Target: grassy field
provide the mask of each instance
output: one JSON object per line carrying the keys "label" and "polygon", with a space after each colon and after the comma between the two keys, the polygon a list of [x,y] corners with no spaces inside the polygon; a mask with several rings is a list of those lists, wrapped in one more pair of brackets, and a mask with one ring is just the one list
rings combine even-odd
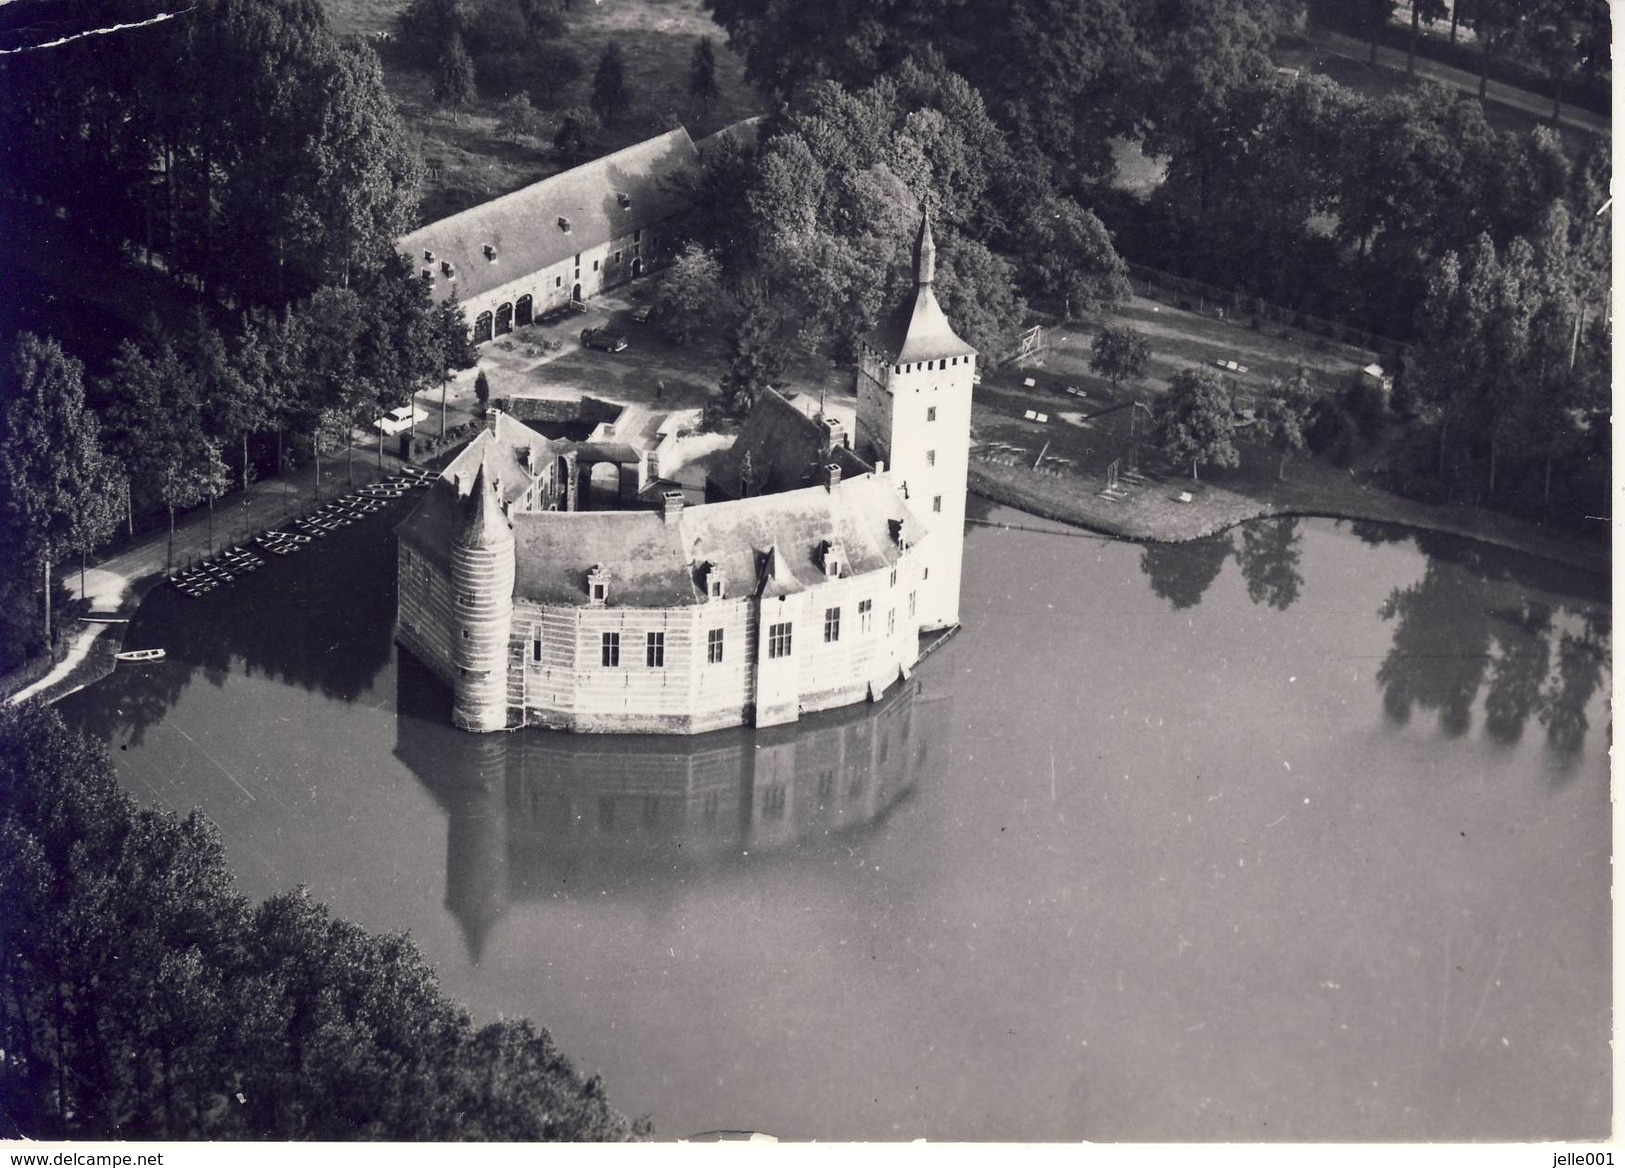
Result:
{"label": "grassy field", "polygon": [[[622,50],[634,106],[629,116],[600,134],[592,149],[602,155],[684,124],[695,139],[763,110],[756,95],[743,79],[743,62],[726,47],[726,35],[707,15],[699,0],[576,0],[565,14],[566,32],[560,42],[579,54],[585,75],[558,107],[587,103],[593,70],[606,45],[614,39]],[[419,221],[429,222],[543,178],[563,169],[550,146],[558,123],[558,110],[544,110],[542,128],[536,138],[515,143],[499,134],[494,110],[505,95],[484,93],[474,107],[454,114],[441,109],[432,102],[432,78],[428,71],[386,61],[386,82],[428,167]],[[325,0],[329,18],[338,32],[372,35],[389,31],[406,0]],[[688,64],[700,37],[714,40],[720,96],[704,114],[687,93]]]}

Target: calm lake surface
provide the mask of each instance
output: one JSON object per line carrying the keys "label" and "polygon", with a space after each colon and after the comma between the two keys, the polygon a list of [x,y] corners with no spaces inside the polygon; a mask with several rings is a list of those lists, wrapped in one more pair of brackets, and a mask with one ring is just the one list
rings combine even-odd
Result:
{"label": "calm lake surface", "polygon": [[[672,739],[460,734],[449,727],[449,693],[391,642],[394,515],[375,518],[198,601],[156,592],[131,624],[127,647],[165,646],[167,661],[120,672],[61,704],[69,719],[107,741],[131,791],[177,810],[200,806],[220,827],[243,892],[256,898],[303,883],[337,912],[376,930],[407,930],[477,1018],[529,1014],[630,1114],[650,1113],[661,1136],[754,1127],[788,1139],[1401,1140],[1602,1138],[1609,1134],[1611,955],[1608,583],[1469,542],[1325,521],[1272,521],[1171,549],[974,525],[967,535],[963,631],[882,702],[772,730]],[[1013,523],[1040,522],[984,506],[972,515]]]}

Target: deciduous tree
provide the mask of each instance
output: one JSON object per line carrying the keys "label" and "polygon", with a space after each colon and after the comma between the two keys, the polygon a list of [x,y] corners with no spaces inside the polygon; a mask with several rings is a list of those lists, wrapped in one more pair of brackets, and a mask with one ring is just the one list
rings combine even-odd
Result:
{"label": "deciduous tree", "polygon": [[1144,375],[1151,358],[1150,342],[1132,327],[1124,325],[1107,325],[1096,337],[1091,346],[1090,370],[1109,381],[1114,398],[1124,381],[1136,379]]}
{"label": "deciduous tree", "polygon": [[444,107],[455,110],[462,109],[474,100],[477,90],[475,66],[464,45],[460,35],[455,34],[437,62],[433,99]]}
{"label": "deciduous tree", "polygon": [[1239,453],[1235,444],[1234,416],[1229,392],[1217,374],[1205,368],[1186,368],[1175,375],[1165,396],[1154,411],[1154,432],[1160,447],[1172,463],[1190,462],[1193,480],[1198,478],[1198,467],[1205,462],[1224,467],[1239,465]]}
{"label": "deciduous tree", "polygon": [[605,125],[612,126],[629,111],[633,98],[626,79],[623,54],[617,42],[612,40],[606,46],[596,66],[592,88],[592,108]]}
{"label": "deciduous tree", "polygon": [[713,40],[709,37],[702,37],[696,44],[691,60],[688,81],[688,92],[691,97],[700,102],[702,117],[708,116],[710,104],[721,95],[717,79]]}
{"label": "deciduous tree", "polygon": [[28,564],[43,576],[45,637],[51,638],[51,565],[68,555],[87,553],[113,535],[125,489],[123,471],[103,451],[97,417],[85,405],[82,366],[63,352],[57,341],[21,333],[7,358],[0,387],[0,526],[12,563]]}

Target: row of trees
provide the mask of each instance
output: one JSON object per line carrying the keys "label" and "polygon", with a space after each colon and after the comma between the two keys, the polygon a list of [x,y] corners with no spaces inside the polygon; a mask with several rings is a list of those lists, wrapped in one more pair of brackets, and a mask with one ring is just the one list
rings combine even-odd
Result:
{"label": "row of trees", "polygon": [[141,809],[120,789],[102,748],[68,731],[54,711],[31,702],[0,711],[0,943],[0,1097],[7,1118],[30,1137],[47,1139],[622,1140],[648,1133],[607,1107],[598,1079],[582,1079],[544,1032],[521,1020],[478,1026],[447,998],[412,942],[402,935],[375,936],[338,919],[299,891],[255,905],[235,893],[216,829],[203,817]]}
{"label": "row of trees", "polygon": [[[1534,63],[1547,78],[1553,97],[1553,121],[1560,119],[1564,95],[1575,82],[1599,83],[1605,88],[1611,73],[1611,15],[1608,0],[1461,0],[1451,5],[1442,0],[1414,0],[1410,5],[1407,70],[1414,73],[1420,29],[1449,20],[1452,45],[1462,25],[1474,31],[1478,47],[1479,97],[1485,97],[1493,63],[1512,60]],[[1399,7],[1398,0],[1311,0],[1308,11],[1317,23],[1347,30],[1369,41],[1373,64],[1383,32],[1388,30]]]}
{"label": "row of trees", "polygon": [[421,167],[384,88],[379,60],[366,44],[333,36],[317,0],[202,0],[169,20],[106,37],[90,37],[51,49],[0,57],[0,167],[21,192],[63,213],[74,231],[158,255],[167,268],[247,303],[279,307],[328,284],[344,286],[378,264],[412,222]]}
{"label": "row of trees", "polygon": [[1416,336],[1416,312],[1425,295],[1429,266],[1486,233],[1499,245],[1536,231],[1549,206],[1564,202],[1575,216],[1593,213],[1607,195],[1608,145],[1599,141],[1574,162],[1557,134],[1540,128],[1525,136],[1491,129],[1477,101],[1427,83],[1395,95],[1368,98],[1325,78],[1284,79],[1273,76],[1234,89],[1218,108],[1210,136],[1170,156],[1167,179],[1149,200],[1111,199],[1106,208],[1127,252],[1144,263],[1403,340]]}
{"label": "row of trees", "polygon": [[10,666],[48,644],[52,626],[50,566],[96,550],[138,514],[167,511],[172,536],[176,512],[225,495],[235,480],[246,491],[256,467],[250,444],[275,443],[277,469],[284,465],[284,444],[301,459],[349,441],[354,430],[475,361],[464,316],[455,300],[434,305],[405,262],[396,258],[355,287],[327,287],[279,311],[254,310],[236,335],[223,335],[199,316],[182,332],[154,329],[122,344],[107,375],[86,381],[82,365],[51,340],[21,334],[0,377],[0,466],[5,472],[0,518],[11,554],[0,574]]}

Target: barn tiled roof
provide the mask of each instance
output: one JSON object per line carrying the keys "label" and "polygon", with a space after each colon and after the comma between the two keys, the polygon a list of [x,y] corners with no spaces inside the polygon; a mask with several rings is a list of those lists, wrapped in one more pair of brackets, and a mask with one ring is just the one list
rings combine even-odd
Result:
{"label": "barn tiled roof", "polygon": [[[697,166],[698,155],[686,129],[680,127],[665,134],[579,166],[425,226],[400,239],[399,249],[419,268],[432,266],[435,276],[432,295],[439,302],[454,294],[466,301],[509,282],[564,261],[586,249],[662,221],[686,209],[687,195],[671,179]],[[456,279],[449,279],[440,272],[443,261],[454,264]],[[561,215],[571,223],[568,234],[557,225]],[[494,262],[484,253],[487,244],[495,250]],[[425,249],[434,253],[432,264],[423,260]],[[623,206],[619,196],[625,194],[629,205]]]}

